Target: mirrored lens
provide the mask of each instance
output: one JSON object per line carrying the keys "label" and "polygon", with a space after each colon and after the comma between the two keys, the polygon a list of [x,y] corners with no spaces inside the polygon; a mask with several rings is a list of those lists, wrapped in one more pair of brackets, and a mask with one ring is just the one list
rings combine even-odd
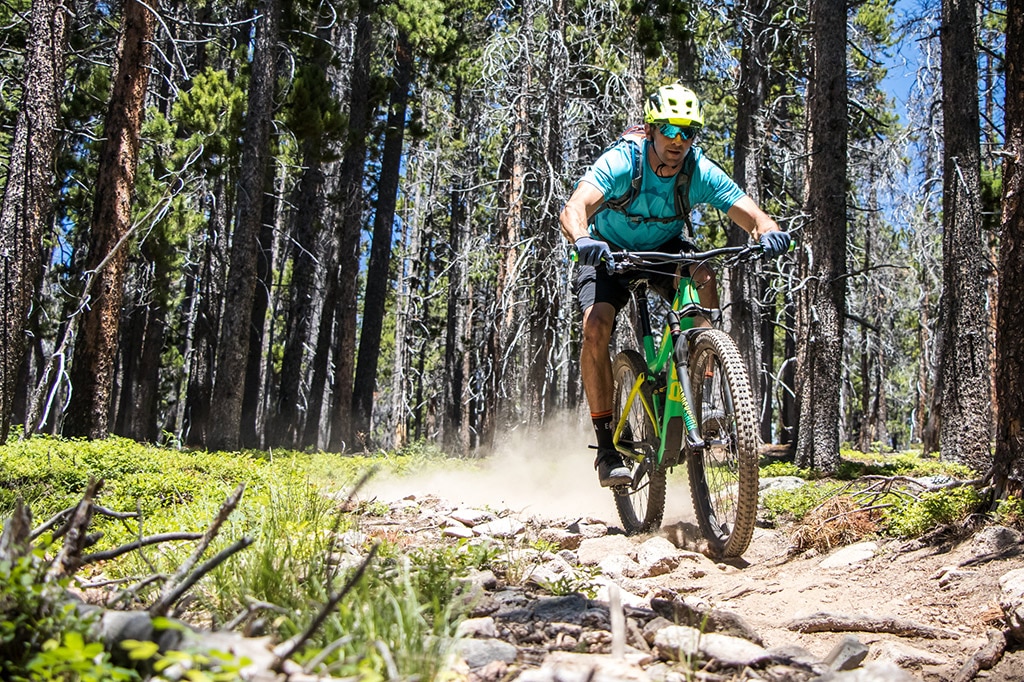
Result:
{"label": "mirrored lens", "polygon": [[662,134],[669,138],[674,138],[681,134],[683,140],[688,140],[695,136],[699,128],[692,126],[680,126],[669,123],[663,123],[658,125],[658,127]]}

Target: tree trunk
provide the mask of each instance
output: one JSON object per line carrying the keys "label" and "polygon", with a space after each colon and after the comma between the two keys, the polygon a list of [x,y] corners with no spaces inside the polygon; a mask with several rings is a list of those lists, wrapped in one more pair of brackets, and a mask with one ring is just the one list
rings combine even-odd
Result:
{"label": "tree trunk", "polygon": [[100,154],[86,271],[92,279],[89,305],[80,318],[71,371],[72,393],[63,429],[64,435],[103,439],[109,432],[111,409],[111,393],[114,378],[127,252],[126,242],[131,225],[132,195],[134,188],[153,37],[156,21],[152,10],[137,0],[128,0],[124,7],[124,22],[118,59],[105,126],[105,137]]}
{"label": "tree trunk", "polygon": [[204,250],[202,264],[198,271],[191,274],[189,285],[192,289],[191,311],[188,322],[191,332],[185,336],[191,343],[191,351],[184,354],[188,367],[188,377],[183,413],[181,417],[182,430],[181,439],[189,446],[203,446],[207,441],[213,386],[215,360],[217,353],[217,338],[224,287],[223,269],[224,253],[219,248],[227,229],[226,205],[227,192],[223,182],[218,182],[214,189],[215,203],[210,208],[210,222],[207,229],[208,247]]}
{"label": "tree trunk", "polygon": [[[530,343],[527,353],[528,383],[525,389],[529,397],[527,422],[540,428],[553,409],[556,399],[555,367],[554,358],[557,338],[559,313],[565,304],[558,279],[554,275],[561,266],[564,243],[558,231],[545,226],[537,230],[530,244],[534,257],[531,262]],[[533,194],[549,198],[548,204],[541,209],[544,215],[557,215],[561,207],[556,193],[550,185],[565,173],[562,151],[563,127],[562,117],[565,106],[564,74],[568,72],[564,18],[565,0],[553,0],[549,10],[545,72],[554,76],[548,81],[545,103],[543,154],[548,170],[542,177],[542,183]]]}
{"label": "tree trunk", "polygon": [[[271,294],[275,289],[273,279],[274,275],[273,260],[275,228],[277,213],[276,192],[264,192],[256,268],[256,286],[253,293],[251,321],[248,327],[248,348],[240,420],[240,445],[245,448],[260,448],[263,444],[261,437],[263,431],[260,427],[260,411],[265,393],[264,388],[265,363],[264,344],[269,349],[273,344],[273,339],[269,337],[266,323],[268,310],[271,310]],[[273,186],[275,177],[272,164],[267,164],[266,185]],[[268,336],[266,344],[263,339]]]}
{"label": "tree trunk", "polygon": [[349,91],[349,127],[348,146],[342,160],[339,183],[339,202],[341,219],[337,234],[338,272],[337,307],[334,315],[337,326],[337,338],[335,351],[329,450],[339,452],[352,442],[352,404],[356,343],[356,322],[358,306],[359,259],[363,205],[363,176],[367,153],[366,139],[371,111],[370,68],[373,47],[371,14],[374,4],[368,0],[361,0],[353,52]]}
{"label": "tree trunk", "polygon": [[996,349],[1000,361],[996,373],[997,396],[1000,407],[996,435],[994,480],[1001,497],[1024,494],[1024,336],[1020,332],[1024,323],[1024,310],[1018,298],[1024,287],[1024,137],[1024,0],[1008,0],[1006,6],[1007,28],[1006,42],[1005,149],[1003,171],[1003,204],[1001,228],[999,270],[1000,276]]}
{"label": "tree trunk", "polygon": [[267,445],[292,448],[299,445],[301,432],[300,391],[306,348],[309,344],[310,330],[315,311],[317,275],[322,256],[319,235],[322,229],[321,214],[323,199],[324,176],[320,151],[323,139],[310,138],[303,145],[304,171],[296,189],[295,210],[291,231],[294,241],[292,264],[292,276],[279,386],[271,419],[267,420]]}
{"label": "tree trunk", "polygon": [[[394,349],[393,353],[389,408],[387,412],[386,428],[381,445],[388,449],[401,449],[408,441],[408,413],[409,409],[407,385],[410,327],[416,308],[414,300],[419,292],[416,283],[420,281],[420,263],[427,263],[421,251],[421,233],[422,217],[418,214],[424,198],[418,193],[422,185],[414,179],[413,211],[418,215],[402,220],[402,233],[400,241],[403,256],[399,265],[395,293]],[[424,164],[418,163],[415,168],[419,168]],[[420,375],[419,380],[421,384],[424,378]]]}
{"label": "tree trunk", "polygon": [[[767,93],[766,40],[771,7],[770,0],[748,0],[741,15],[744,19],[740,26],[742,38],[737,109],[734,179],[757,204],[763,201],[764,129],[764,110]],[[736,340],[745,361],[756,404],[761,406],[761,439],[771,443],[772,403],[773,325],[757,304],[765,300],[767,291],[759,262],[726,272],[727,281],[719,284],[728,287],[728,313],[727,328]],[[732,223],[727,234],[729,246],[743,245],[749,241],[749,233]]]}
{"label": "tree trunk", "polygon": [[468,429],[463,429],[465,394],[465,375],[464,363],[467,356],[465,340],[466,336],[465,311],[469,307],[467,262],[468,257],[463,248],[468,231],[465,189],[470,183],[464,176],[472,165],[466,162],[472,153],[470,147],[461,145],[465,138],[465,127],[463,113],[463,85],[460,78],[454,88],[452,108],[456,129],[456,141],[463,150],[461,160],[452,179],[452,189],[449,194],[450,208],[447,253],[448,286],[446,296],[443,406],[441,428],[445,447],[461,452],[468,450]]}
{"label": "tree trunk", "polygon": [[[862,306],[862,314],[864,318],[861,322],[859,331],[861,388],[860,395],[860,409],[861,417],[858,433],[858,449],[863,452],[870,452],[873,430],[870,416],[871,410],[872,386],[871,347],[870,330],[867,324],[869,314],[874,308],[870,291],[871,282],[865,279]],[[871,258],[872,254],[872,232],[871,217],[865,233],[864,254],[861,266],[864,273],[869,273],[872,266]],[[870,176],[875,177],[873,171]]]}
{"label": "tree trunk", "polygon": [[[482,440],[488,445],[493,444],[495,436],[503,421],[512,417],[508,407],[514,403],[507,391],[506,379],[512,376],[513,355],[511,346],[515,343],[512,335],[518,309],[517,290],[522,262],[521,230],[524,222],[524,197],[527,167],[528,142],[530,135],[529,109],[530,105],[529,96],[532,85],[532,66],[528,60],[509,65],[516,73],[515,101],[511,105],[514,117],[511,123],[510,137],[506,142],[499,169],[501,206],[497,214],[497,233],[495,237],[495,252],[498,256],[497,271],[492,310],[487,312],[492,318],[486,346],[491,365],[484,397],[484,422],[481,426]],[[523,44],[522,55],[532,54],[532,39],[527,29],[523,29],[520,39]],[[532,3],[524,3],[522,8],[523,26],[529,27],[533,19]]]}
{"label": "tree trunk", "polygon": [[981,226],[980,191],[979,111],[977,97],[976,4],[970,0],[943,0],[943,24],[940,33],[942,56],[944,162],[943,179],[943,296],[948,305],[944,323],[944,388],[942,401],[941,452],[943,458],[970,466],[979,472],[985,472],[993,462],[990,447],[992,424],[989,388],[985,282],[988,276],[987,254]]}
{"label": "tree trunk", "polygon": [[397,40],[394,72],[379,180],[377,184],[377,201],[370,257],[366,277],[367,281],[354,386],[353,403],[354,424],[360,440],[371,442],[372,416],[383,322],[389,288],[395,211],[399,186],[409,90],[412,80],[413,58],[407,36],[400,33]]}
{"label": "tree trunk", "polygon": [[26,328],[42,264],[42,237],[53,216],[53,169],[60,119],[60,104],[63,91],[67,9],[60,0],[33,0],[23,78],[23,96],[9,153],[6,184],[0,209],[0,385],[0,443],[6,442],[9,432],[18,376],[26,355]]}
{"label": "tree trunk", "polygon": [[846,3],[841,0],[811,0],[812,65],[808,94],[809,160],[806,211],[811,223],[804,232],[807,250],[800,258],[802,280],[806,282],[800,310],[800,409],[796,463],[802,467],[813,467],[831,474],[839,465],[840,382],[845,317],[846,263],[847,113],[846,46],[847,38]]}
{"label": "tree trunk", "polygon": [[256,27],[237,202],[236,222],[232,238],[228,276],[225,293],[225,306],[220,330],[207,446],[211,449],[235,449],[239,448],[244,378],[248,360],[249,340],[256,282],[263,200],[273,109],[273,99],[276,76],[276,51],[281,9],[280,0],[262,0],[259,4],[259,16]]}

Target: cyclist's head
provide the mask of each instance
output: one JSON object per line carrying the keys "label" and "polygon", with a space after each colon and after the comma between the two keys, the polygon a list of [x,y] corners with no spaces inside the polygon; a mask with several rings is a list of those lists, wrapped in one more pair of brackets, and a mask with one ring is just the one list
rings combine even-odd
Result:
{"label": "cyclist's head", "polygon": [[704,110],[696,94],[688,88],[678,83],[673,83],[659,88],[649,96],[644,106],[644,117],[645,123],[661,128],[667,136],[672,137],[682,132],[684,139],[689,139],[704,126]]}

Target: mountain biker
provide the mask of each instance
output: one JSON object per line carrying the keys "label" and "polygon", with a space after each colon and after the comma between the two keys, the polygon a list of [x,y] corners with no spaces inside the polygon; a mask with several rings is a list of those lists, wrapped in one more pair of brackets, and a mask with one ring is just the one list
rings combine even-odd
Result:
{"label": "mountain biker", "polygon": [[[612,145],[586,170],[560,214],[561,233],[573,244],[579,257],[574,290],[583,315],[583,343],[581,353],[581,375],[598,444],[595,466],[602,487],[630,484],[631,474],[613,445],[613,386],[612,367],[608,349],[616,313],[629,300],[628,277],[611,274],[607,268],[613,250],[644,250],[681,251],[689,224],[689,208],[706,203],[724,213],[759,242],[767,256],[778,256],[789,250],[790,238],[725,172],[693,144],[705,121],[703,108],[695,92],[677,82],[657,88],[644,104],[644,137],[638,154],[625,144]],[[718,308],[717,290],[710,270],[693,268],[691,272],[703,307]],[[609,201],[626,195],[635,185],[639,191],[624,205]],[[642,174],[634,171],[635,158],[642,166]],[[677,192],[685,203],[679,208]]]}

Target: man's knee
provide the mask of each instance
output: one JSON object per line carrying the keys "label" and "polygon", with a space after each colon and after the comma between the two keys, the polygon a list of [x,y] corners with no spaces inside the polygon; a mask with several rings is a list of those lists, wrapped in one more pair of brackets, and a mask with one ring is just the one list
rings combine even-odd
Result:
{"label": "man's knee", "polygon": [[589,309],[584,315],[583,332],[583,341],[585,346],[595,346],[602,347],[607,346],[610,339],[615,317],[615,311],[613,307],[603,304],[598,304]]}

